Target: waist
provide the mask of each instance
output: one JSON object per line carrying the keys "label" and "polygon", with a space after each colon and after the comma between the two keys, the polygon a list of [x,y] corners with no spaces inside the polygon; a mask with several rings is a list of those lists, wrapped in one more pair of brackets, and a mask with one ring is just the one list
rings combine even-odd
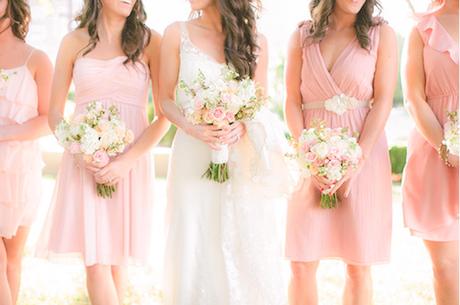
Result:
{"label": "waist", "polygon": [[342,95],[336,95],[329,99],[322,101],[317,101],[305,103],[302,104],[302,110],[306,111],[310,110],[323,109],[338,114],[336,115],[341,115],[348,111],[361,108],[372,108],[373,100],[365,101],[361,100],[341,94]]}
{"label": "waist", "polygon": [[147,104],[147,98],[129,99],[122,98],[111,96],[84,97],[80,97],[76,96],[75,99],[75,105],[78,107],[83,107],[92,102],[96,101],[108,106],[112,105],[119,106],[123,106],[125,105],[131,107],[135,107],[141,109],[145,109]]}

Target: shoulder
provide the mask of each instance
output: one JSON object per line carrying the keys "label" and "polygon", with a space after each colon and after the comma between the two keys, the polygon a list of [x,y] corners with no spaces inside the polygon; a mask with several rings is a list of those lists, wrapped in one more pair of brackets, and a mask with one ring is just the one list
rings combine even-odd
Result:
{"label": "shoulder", "polygon": [[149,29],[150,33],[150,40],[148,46],[147,44],[147,49],[157,48],[160,46],[162,38],[162,35],[158,32],[153,29]]}
{"label": "shoulder", "polygon": [[383,42],[396,39],[396,34],[393,28],[387,23],[383,23],[379,25],[379,28],[380,40]]}
{"label": "shoulder", "polygon": [[185,25],[185,22],[184,22],[177,21],[172,23],[165,28],[163,36],[166,38],[167,37],[179,37],[181,32],[182,27]]}
{"label": "shoulder", "polygon": [[65,35],[62,40],[60,46],[60,54],[64,54],[71,57],[71,58],[76,59],[81,51],[85,49],[88,45],[90,38],[88,33],[86,29],[82,28],[81,29],[77,29]]}

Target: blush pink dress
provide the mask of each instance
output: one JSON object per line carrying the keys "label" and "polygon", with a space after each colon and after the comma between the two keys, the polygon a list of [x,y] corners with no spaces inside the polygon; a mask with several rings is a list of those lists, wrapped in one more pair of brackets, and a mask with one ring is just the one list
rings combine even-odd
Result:
{"label": "blush pink dress", "polygon": [[[428,143],[418,131],[414,129],[409,139],[408,156],[403,182],[403,200],[405,225],[410,229],[412,234],[426,240],[441,241],[449,241],[458,240],[458,233],[459,177],[458,168],[450,168],[445,165],[434,148]],[[447,111],[458,111],[459,87],[458,45],[442,26],[434,15],[427,15],[416,25],[424,44],[423,55],[426,84],[425,88],[426,100],[442,126],[447,120]]]}
{"label": "blush pink dress", "polygon": [[[34,220],[40,201],[41,171],[43,166],[38,140],[31,141],[12,141],[0,142],[0,237],[9,238],[15,236],[19,226],[30,226]],[[38,116],[38,103],[37,86],[33,76],[27,66],[33,50],[23,66],[12,69],[0,69],[0,128],[7,125],[22,124]]]}
{"label": "blush pink dress", "polygon": [[[93,175],[86,169],[78,168],[71,154],[64,153],[56,184],[55,191],[47,221],[38,246],[38,256],[46,257],[76,255],[82,257],[87,267],[95,264],[114,265],[124,265],[130,262],[146,263],[149,253],[152,219],[154,174],[151,159],[148,153],[139,158],[129,173],[118,185],[112,199],[104,199],[97,196]],[[150,78],[146,67],[140,63],[123,64],[127,57],[121,56],[108,60],[101,60],[83,57],[76,60],[73,73],[76,107],[74,115],[84,112],[88,102],[98,101],[107,106],[114,105],[118,107],[122,119],[133,132],[136,140],[149,125],[146,113]]]}
{"label": "blush pink dress", "polygon": [[[353,184],[349,197],[341,202],[337,209],[324,209],[320,207],[320,192],[307,177],[301,181],[292,195],[288,206],[286,248],[286,257],[292,261],[303,262],[315,261],[326,258],[336,258],[355,265],[367,265],[388,262],[390,254],[392,215],[392,200],[391,171],[386,138],[383,131]],[[380,26],[374,26],[369,30],[370,44],[369,50],[361,48],[356,38],[349,43],[338,58],[330,72],[326,68],[318,43],[311,43],[303,46],[303,53],[301,77],[301,93],[304,106],[304,123],[308,128],[315,119],[324,120],[329,127],[346,127],[355,132],[361,132],[370,107],[354,108],[340,115],[322,108],[312,109],[307,105],[330,99],[335,96],[343,94],[361,101],[369,101],[373,99],[373,85],[379,41]],[[311,23],[307,22],[299,27],[301,40],[304,41]]]}

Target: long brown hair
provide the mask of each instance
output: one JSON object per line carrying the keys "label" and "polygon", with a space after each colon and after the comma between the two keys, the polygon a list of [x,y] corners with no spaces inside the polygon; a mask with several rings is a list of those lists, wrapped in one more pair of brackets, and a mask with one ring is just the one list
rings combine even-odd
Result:
{"label": "long brown hair", "polygon": [[253,78],[256,67],[258,44],[257,46],[257,33],[256,24],[258,11],[261,7],[261,0],[235,0],[231,1],[225,0],[218,0],[217,2],[221,17],[222,28],[225,35],[224,48],[226,63],[232,65],[241,78],[248,77]]}
{"label": "long brown hair", "polygon": [[10,24],[13,34],[18,38],[24,41],[26,37],[29,30],[29,26],[31,18],[31,13],[29,5],[26,0],[9,0],[7,6],[5,15],[0,17],[0,20],[8,18],[10,19]]}
{"label": "long brown hair", "polygon": [[[312,25],[309,30],[307,37],[309,37],[315,41],[319,41],[324,38],[329,24],[329,19],[333,12],[336,0],[311,0],[310,5],[310,12],[312,20]],[[367,49],[370,44],[369,31],[371,27],[378,25],[382,22],[383,18],[374,18],[374,12],[376,8],[380,12],[383,10],[379,0],[366,0],[360,11],[358,12],[355,24],[355,28],[356,36],[361,47]]]}
{"label": "long brown hair", "polygon": [[[127,57],[126,63],[138,61],[144,50],[150,41],[151,33],[149,29],[145,24],[147,17],[142,1],[143,0],[137,0],[130,15],[127,17],[126,22],[122,31],[122,49]],[[94,50],[99,39],[97,28],[97,22],[102,6],[101,0],[85,0],[82,12],[74,19],[79,23],[77,28],[87,28],[90,40],[87,46],[83,51],[83,56]]]}

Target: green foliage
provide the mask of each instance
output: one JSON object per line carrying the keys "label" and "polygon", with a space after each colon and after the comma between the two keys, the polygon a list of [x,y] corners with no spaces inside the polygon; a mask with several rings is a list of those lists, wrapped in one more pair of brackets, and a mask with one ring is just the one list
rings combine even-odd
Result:
{"label": "green foliage", "polygon": [[393,146],[389,151],[391,163],[392,173],[395,174],[402,174],[403,171],[406,163],[407,149],[407,147],[403,146]]}

